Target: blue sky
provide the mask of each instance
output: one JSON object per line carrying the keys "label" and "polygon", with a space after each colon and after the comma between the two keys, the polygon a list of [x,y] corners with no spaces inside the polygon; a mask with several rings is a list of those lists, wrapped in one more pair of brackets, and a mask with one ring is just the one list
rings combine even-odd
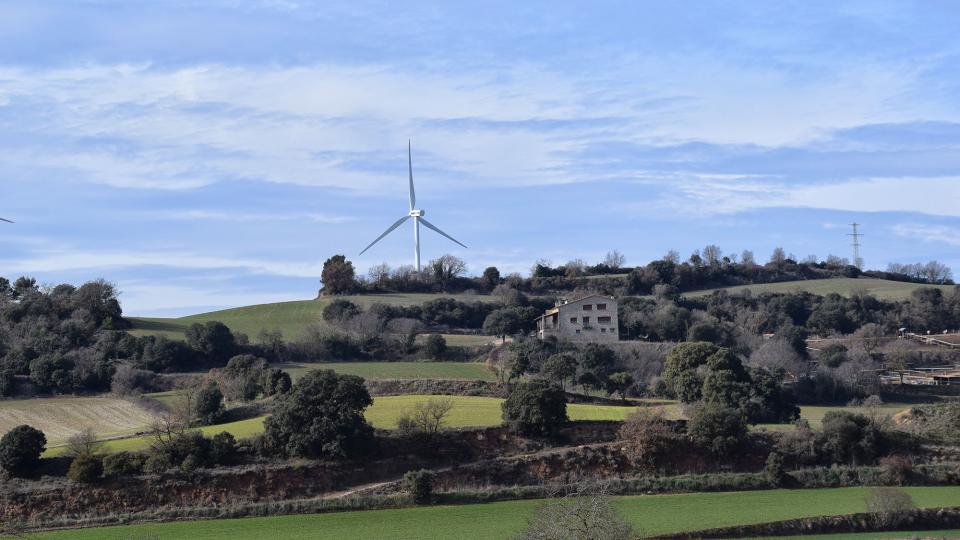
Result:
{"label": "blue sky", "polygon": [[685,256],[710,242],[734,253],[749,248],[764,260],[776,245],[790,253],[851,256],[846,223],[862,222],[865,266],[939,259],[960,272],[960,8],[955,2],[525,2],[439,3],[251,1],[0,2],[0,215],[18,223],[0,228],[0,276],[33,275],[46,284],[103,277],[118,283],[127,314],[168,315],[315,296],[323,259],[345,252],[362,272],[375,263],[410,264],[412,237],[405,226],[359,258],[357,252],[406,211],[406,142],[412,139],[419,204],[432,222],[471,247],[466,250],[427,230],[423,234],[425,260],[449,252],[464,257],[473,273],[489,265],[526,273],[535,259],[599,261],[612,248],[626,253],[628,264],[643,264],[675,248]]}

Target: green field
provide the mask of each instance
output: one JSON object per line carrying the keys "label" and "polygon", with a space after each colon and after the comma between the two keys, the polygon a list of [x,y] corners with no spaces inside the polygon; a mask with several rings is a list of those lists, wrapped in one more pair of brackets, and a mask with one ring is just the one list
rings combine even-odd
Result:
{"label": "green field", "polygon": [[[841,410],[870,415],[870,411],[862,407],[828,406],[806,406],[801,406],[801,417],[809,422],[811,427],[818,430],[822,428],[823,419],[827,412]],[[877,412],[881,416],[891,416],[912,406],[911,404],[895,403],[885,403],[879,407]],[[776,430],[780,431],[793,429],[792,424],[760,424],[755,427],[761,427],[770,430]]]}
{"label": "green field", "polygon": [[826,295],[832,293],[837,293],[847,297],[858,291],[865,291],[878,298],[886,300],[903,300],[909,298],[913,291],[921,287],[937,287],[948,293],[952,291],[955,286],[941,285],[928,285],[871,278],[833,278],[825,279],[746,285],[685,292],[683,296],[692,297],[699,297],[708,295],[718,290],[724,290],[732,294],[748,289],[754,294],[771,293],[807,292],[819,295]]}
{"label": "green field", "polygon": [[[482,427],[501,425],[501,398],[462,396],[449,396],[455,403],[446,420],[445,427]],[[367,409],[365,416],[375,428],[394,429],[400,416],[414,408],[416,404],[447,396],[412,395],[376,397],[372,406]],[[581,404],[568,404],[568,414],[571,420],[623,420],[635,407]],[[224,431],[228,431],[238,438],[250,437],[263,431],[263,416],[234,422],[203,427],[199,430],[209,436]],[[142,450],[150,446],[152,439],[148,436],[105,441],[103,451],[110,452]],[[49,448],[44,454],[48,458],[61,454],[66,448],[60,447]],[[668,414],[674,414],[675,404],[665,406]]]}
{"label": "green field", "polygon": [[369,380],[388,379],[444,379],[496,381],[494,374],[483,363],[469,362],[344,362],[342,363],[317,363],[275,364],[271,367],[277,367],[287,371],[295,381],[307,372],[318,369],[332,369],[339,373],[357,375]]}
{"label": "green field", "polygon": [[[442,539],[450,538],[501,539],[517,535],[541,501],[525,500],[457,506],[443,506],[367,511],[135,525],[54,532],[30,536],[39,539],[122,539],[131,538],[256,539],[282,537],[286,540],[321,538],[352,539]],[[824,515],[839,515],[866,511],[867,488],[839,488],[835,489],[783,490],[614,497],[614,502],[624,517],[632,523],[641,534],[652,535]],[[960,486],[944,487],[913,487],[901,488],[912,496],[918,507],[954,506],[960,498]]]}
{"label": "green field", "polygon": [[[232,330],[246,333],[254,342],[261,330],[280,330],[286,340],[295,339],[303,335],[307,328],[313,325],[323,324],[322,311],[329,301],[328,297],[316,300],[294,301],[248,306],[187,316],[178,318],[150,318],[130,317],[133,327],[129,333],[136,335],[164,335],[173,339],[183,339],[186,328],[192,324],[210,321],[221,321]],[[450,297],[465,301],[480,301],[495,302],[496,298],[488,295],[456,294],[412,294],[389,294],[346,296],[338,297],[355,303],[361,306],[368,306],[374,303],[382,303],[396,305],[418,305],[430,300],[442,297]],[[468,341],[476,336],[453,337],[451,344],[458,340]]]}

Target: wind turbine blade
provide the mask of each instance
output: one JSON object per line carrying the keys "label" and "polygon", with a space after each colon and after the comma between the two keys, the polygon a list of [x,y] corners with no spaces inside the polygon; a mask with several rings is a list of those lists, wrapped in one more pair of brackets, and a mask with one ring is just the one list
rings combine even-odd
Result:
{"label": "wind turbine blade", "polygon": [[467,246],[458,241],[432,224],[422,217],[420,217],[419,220],[423,225],[431,229],[454,242],[463,247],[467,249]]}
{"label": "wind turbine blade", "polygon": [[409,197],[410,209],[411,211],[415,209],[416,201],[412,171],[412,157],[411,144],[408,139],[408,159],[409,181]]}
{"label": "wind turbine blade", "polygon": [[360,252],[360,256],[371,247],[391,232],[397,228],[407,220],[411,217],[408,215],[399,219],[365,248]]}
{"label": "wind turbine blade", "polygon": [[15,223],[12,221],[4,218],[0,218],[0,221],[3,221],[9,223]]}

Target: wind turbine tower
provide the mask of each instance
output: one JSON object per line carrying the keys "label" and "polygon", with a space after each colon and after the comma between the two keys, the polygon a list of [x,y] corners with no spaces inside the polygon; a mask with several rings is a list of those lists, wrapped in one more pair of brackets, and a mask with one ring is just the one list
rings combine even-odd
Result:
{"label": "wind turbine tower", "polygon": [[399,219],[359,253],[361,255],[382,239],[409,219],[413,218],[414,248],[414,267],[419,274],[421,268],[420,229],[421,222],[426,227],[434,231],[465,248],[466,246],[438,228],[425,219],[425,211],[421,209],[416,209],[416,200],[412,170],[412,154],[410,142],[408,140],[408,161],[409,183],[409,213]]}

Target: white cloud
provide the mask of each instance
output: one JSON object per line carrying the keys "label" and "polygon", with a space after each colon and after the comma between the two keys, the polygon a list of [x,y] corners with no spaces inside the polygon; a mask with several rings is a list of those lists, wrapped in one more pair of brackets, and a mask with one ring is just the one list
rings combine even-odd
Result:
{"label": "white cloud", "polygon": [[910,223],[897,224],[890,227],[891,231],[898,236],[915,239],[924,242],[944,243],[953,246],[960,246],[960,228],[941,225],[937,225]]}

